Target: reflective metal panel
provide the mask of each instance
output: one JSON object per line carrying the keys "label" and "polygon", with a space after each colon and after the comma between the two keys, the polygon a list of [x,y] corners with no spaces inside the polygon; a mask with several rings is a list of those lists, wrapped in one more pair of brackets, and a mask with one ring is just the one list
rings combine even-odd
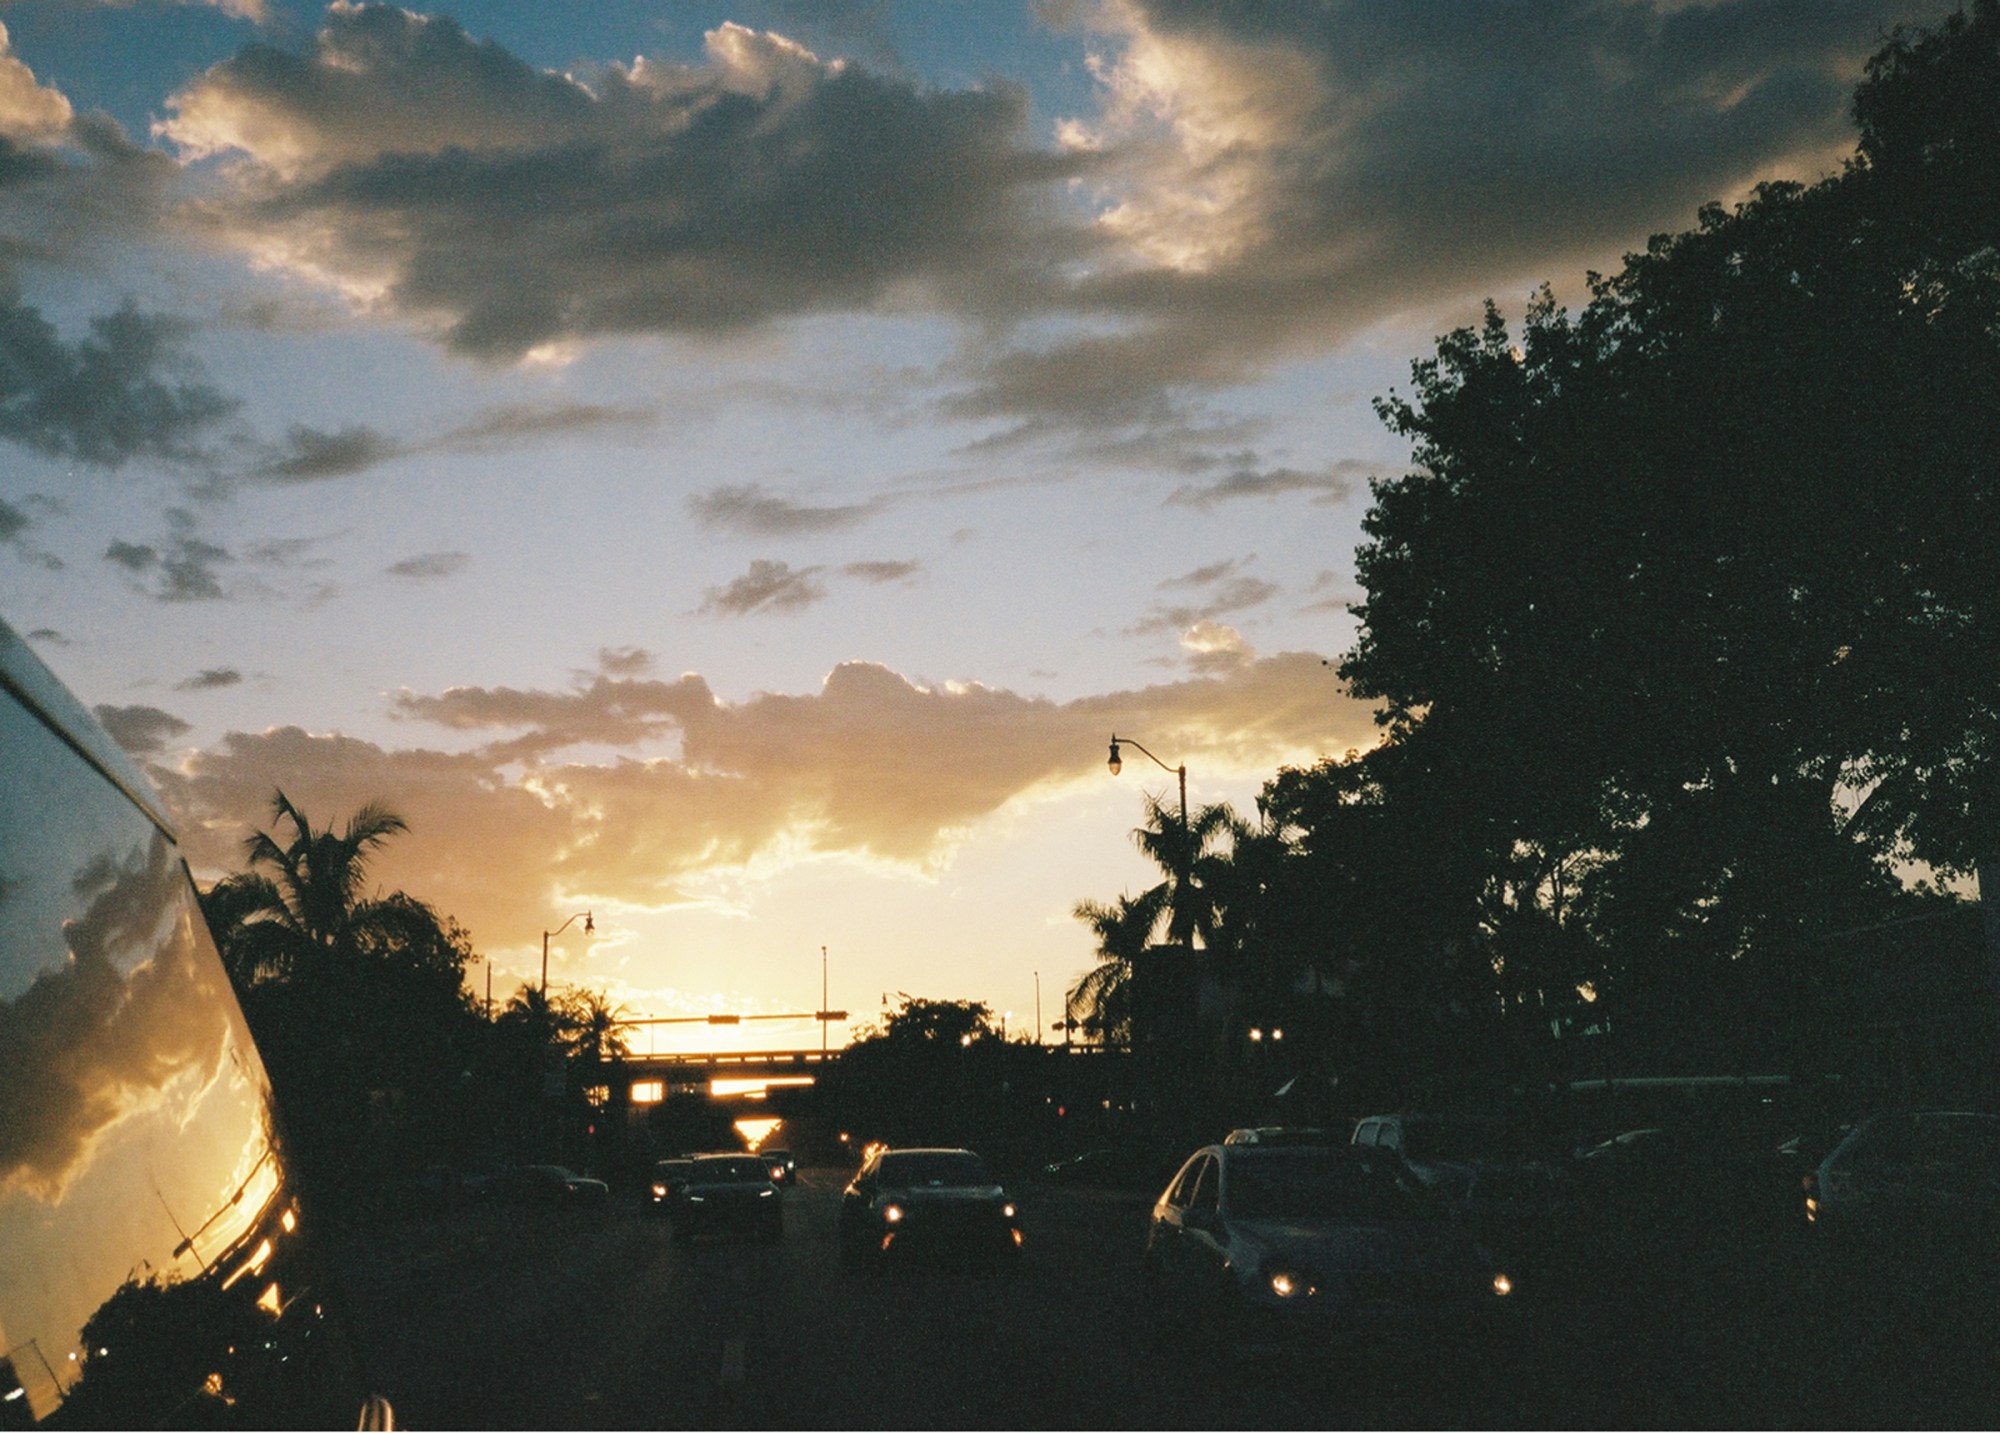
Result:
{"label": "reflective metal panel", "polygon": [[164,817],[135,769],[11,631],[0,625],[0,1428],[43,1421],[118,1426],[308,1419],[323,1398],[325,1414],[349,1423],[361,1404],[345,1380],[319,1277],[274,1132],[267,1077],[201,916],[189,874]]}

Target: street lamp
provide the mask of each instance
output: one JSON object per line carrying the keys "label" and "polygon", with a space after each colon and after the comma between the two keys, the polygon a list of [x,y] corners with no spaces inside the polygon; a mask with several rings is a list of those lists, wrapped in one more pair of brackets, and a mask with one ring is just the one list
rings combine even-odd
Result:
{"label": "street lamp", "polygon": [[1121,742],[1135,748],[1162,769],[1176,775],[1179,783],[1179,816],[1184,845],[1187,837],[1188,821],[1185,765],[1170,766],[1152,753],[1140,743],[1129,738],[1119,738],[1114,733],[1111,738],[1107,765],[1111,775],[1116,776],[1122,771]]}
{"label": "street lamp", "polygon": [[542,935],[542,957],[540,993],[546,999],[549,942],[553,935],[559,935],[580,917],[584,922],[583,930],[586,935],[595,932],[591,913],[587,911],[572,915],[552,932],[545,930]]}

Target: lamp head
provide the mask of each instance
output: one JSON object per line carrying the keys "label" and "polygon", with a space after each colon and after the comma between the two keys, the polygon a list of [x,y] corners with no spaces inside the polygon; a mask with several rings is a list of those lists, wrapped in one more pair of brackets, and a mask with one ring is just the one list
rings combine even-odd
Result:
{"label": "lamp head", "polygon": [[1110,773],[1115,776],[1119,774],[1122,768],[1122,764],[1118,740],[1114,737],[1110,744],[1109,751],[1108,766]]}
{"label": "lamp head", "polygon": [[586,934],[594,933],[594,925],[591,913],[585,912],[585,924],[583,928]]}

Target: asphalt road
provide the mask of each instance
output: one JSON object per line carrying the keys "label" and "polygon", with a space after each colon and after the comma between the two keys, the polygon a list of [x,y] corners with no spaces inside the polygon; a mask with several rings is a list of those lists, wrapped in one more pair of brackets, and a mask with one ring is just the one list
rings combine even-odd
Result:
{"label": "asphalt road", "polygon": [[390,1393],[402,1422],[416,1428],[942,1428],[1490,1427],[1993,1426],[1993,1340],[1989,1330],[1885,1311],[1862,1290],[1828,1286],[1789,1262],[1750,1269],[1735,1261],[1636,1267],[1625,1258],[1571,1264],[1561,1279],[1532,1272],[1524,1282],[1519,1336],[1503,1345],[1462,1352],[1387,1344],[1337,1357],[1297,1352],[1240,1359],[1195,1346],[1146,1306],[1137,1270],[1146,1209],[1141,1202],[1073,1191],[1020,1190],[1028,1257],[1016,1274],[940,1266],[858,1273],[840,1268],[834,1234],[842,1173],[808,1169],[787,1196],[785,1240],[673,1242],[669,1226],[625,1198],[598,1212],[489,1207],[391,1224],[350,1246],[351,1288],[376,1385]]}

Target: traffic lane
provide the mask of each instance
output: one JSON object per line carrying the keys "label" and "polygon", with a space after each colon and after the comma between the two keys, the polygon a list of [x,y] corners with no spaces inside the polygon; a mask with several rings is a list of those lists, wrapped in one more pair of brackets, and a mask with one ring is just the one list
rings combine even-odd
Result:
{"label": "traffic lane", "polygon": [[1146,1218],[1143,1204],[1023,1193],[1027,1254],[1018,1273],[996,1272],[941,1260],[860,1272],[842,1269],[837,1255],[838,1180],[807,1180],[788,1200],[786,1241],[780,1247],[721,1241],[673,1251],[669,1277],[675,1310],[655,1322],[617,1404],[602,1404],[607,1424],[722,1427],[889,1428],[1324,1426],[1331,1421],[1357,1426],[1499,1422],[1482,1365],[1454,1383],[1435,1346],[1383,1346],[1342,1364],[1305,1349],[1266,1358],[1235,1358],[1183,1344],[1146,1304],[1138,1271]]}

